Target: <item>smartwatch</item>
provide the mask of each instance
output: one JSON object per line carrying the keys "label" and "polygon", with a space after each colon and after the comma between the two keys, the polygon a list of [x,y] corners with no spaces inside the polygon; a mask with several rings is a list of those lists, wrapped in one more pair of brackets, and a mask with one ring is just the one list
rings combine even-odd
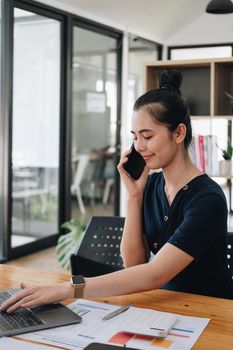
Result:
{"label": "smartwatch", "polygon": [[72,287],[73,285],[74,291],[74,298],[82,298],[83,296],[84,291],[85,283],[84,277],[81,275],[73,275],[70,280]]}

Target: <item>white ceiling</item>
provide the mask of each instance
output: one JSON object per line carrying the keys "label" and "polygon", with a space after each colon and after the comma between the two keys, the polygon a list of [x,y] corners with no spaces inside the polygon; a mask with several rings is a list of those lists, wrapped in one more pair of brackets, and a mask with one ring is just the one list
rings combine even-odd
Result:
{"label": "white ceiling", "polygon": [[217,25],[220,30],[224,30],[224,22],[230,20],[233,25],[233,14],[227,15],[213,15],[205,13],[205,9],[210,0],[117,0],[39,0],[42,2],[80,15],[117,28],[125,30],[127,29],[137,35],[143,35],[148,38],[162,43],[166,43],[172,37],[192,24],[200,18],[206,23],[206,30],[210,30]]}

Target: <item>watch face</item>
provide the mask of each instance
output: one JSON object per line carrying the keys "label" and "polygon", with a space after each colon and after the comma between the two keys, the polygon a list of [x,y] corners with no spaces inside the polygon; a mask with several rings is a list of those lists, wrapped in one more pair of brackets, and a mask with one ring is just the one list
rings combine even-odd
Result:
{"label": "watch face", "polygon": [[76,276],[72,276],[72,282],[74,285],[79,284],[84,284],[85,282],[85,281],[82,275],[74,275]]}

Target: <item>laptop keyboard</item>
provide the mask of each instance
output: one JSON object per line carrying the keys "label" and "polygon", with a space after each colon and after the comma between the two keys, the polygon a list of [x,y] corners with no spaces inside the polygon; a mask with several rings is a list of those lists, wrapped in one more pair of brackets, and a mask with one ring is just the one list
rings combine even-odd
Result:
{"label": "laptop keyboard", "polygon": [[[5,312],[0,312],[0,329],[3,331],[9,331],[11,330],[25,328],[40,325],[45,323],[34,313],[29,309],[21,309],[11,314],[9,314]],[[11,296],[10,292],[5,291],[4,292],[0,292],[0,304]]]}

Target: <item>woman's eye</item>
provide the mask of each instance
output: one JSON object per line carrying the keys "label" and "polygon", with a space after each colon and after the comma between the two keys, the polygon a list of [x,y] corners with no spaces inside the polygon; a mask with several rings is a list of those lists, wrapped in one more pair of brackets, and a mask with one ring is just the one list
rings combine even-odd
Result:
{"label": "woman's eye", "polygon": [[152,136],[146,136],[148,137],[144,136],[144,139],[147,140],[152,138]]}

